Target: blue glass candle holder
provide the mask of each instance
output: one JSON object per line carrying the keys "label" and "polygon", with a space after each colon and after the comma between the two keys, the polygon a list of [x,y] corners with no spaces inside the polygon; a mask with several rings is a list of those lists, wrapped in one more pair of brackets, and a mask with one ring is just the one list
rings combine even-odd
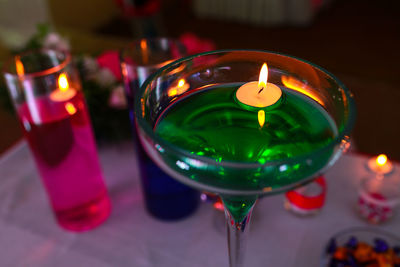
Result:
{"label": "blue glass candle holder", "polygon": [[[140,168],[140,175],[144,198],[147,211],[156,218],[164,220],[177,220],[188,216],[196,210],[199,204],[200,199],[199,192],[176,181],[158,167],[153,162],[147,155],[139,141],[136,130],[133,109],[133,102],[137,91],[143,83],[150,75],[161,67],[185,55],[185,47],[177,41],[166,38],[158,38],[154,39],[143,39],[135,41],[122,51],[120,55],[121,63],[121,68],[128,105],[134,138],[136,153]],[[163,85],[168,87],[168,84]]]}

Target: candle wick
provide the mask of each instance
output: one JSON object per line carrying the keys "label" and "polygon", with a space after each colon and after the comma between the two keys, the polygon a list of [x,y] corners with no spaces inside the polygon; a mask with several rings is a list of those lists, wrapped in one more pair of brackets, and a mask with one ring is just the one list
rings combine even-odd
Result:
{"label": "candle wick", "polygon": [[258,91],[258,95],[259,94],[263,91],[264,87],[263,87]]}

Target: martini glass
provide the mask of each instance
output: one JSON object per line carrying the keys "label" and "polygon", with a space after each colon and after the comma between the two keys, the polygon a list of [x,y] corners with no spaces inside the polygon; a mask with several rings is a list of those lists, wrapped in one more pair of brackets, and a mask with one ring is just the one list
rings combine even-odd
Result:
{"label": "martini glass", "polygon": [[[334,163],[349,145],[349,134],[355,119],[355,108],[352,94],[332,75],[316,65],[294,57],[276,53],[253,50],[221,50],[194,55],[176,61],[160,69],[147,79],[141,88],[135,102],[135,114],[139,137],[146,151],[155,162],[170,175],[183,183],[198,189],[215,193],[221,197],[224,204],[228,228],[228,239],[229,261],[231,267],[243,266],[245,242],[252,209],[258,197],[280,193],[305,184]],[[258,108],[242,104],[236,97],[236,90],[243,84],[258,80],[262,64],[267,62],[269,71],[268,82],[277,85],[282,91],[282,95],[278,102],[266,108]]]}

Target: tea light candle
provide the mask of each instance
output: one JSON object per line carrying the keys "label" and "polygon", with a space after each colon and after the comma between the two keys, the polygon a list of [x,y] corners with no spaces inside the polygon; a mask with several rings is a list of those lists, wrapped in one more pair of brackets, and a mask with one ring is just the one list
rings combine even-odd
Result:
{"label": "tea light candle", "polygon": [[282,91],[277,85],[267,82],[268,76],[268,68],[265,62],[262,67],[260,72],[259,81],[255,81],[246,83],[240,87],[236,92],[236,98],[239,103],[245,105],[245,108],[250,109],[254,108],[261,109],[266,108],[275,104],[281,99],[282,95]]}
{"label": "tea light candle", "polygon": [[72,98],[76,95],[76,90],[73,88],[69,87],[69,85],[67,77],[65,73],[61,73],[58,79],[58,83],[59,87],[50,94],[50,99],[56,102],[61,102],[66,101]]}
{"label": "tea light candle", "polygon": [[391,162],[390,162],[385,154],[381,154],[376,157],[371,158],[368,162],[368,165],[367,165],[369,169],[378,174],[386,174],[392,171],[393,170],[393,166]]}

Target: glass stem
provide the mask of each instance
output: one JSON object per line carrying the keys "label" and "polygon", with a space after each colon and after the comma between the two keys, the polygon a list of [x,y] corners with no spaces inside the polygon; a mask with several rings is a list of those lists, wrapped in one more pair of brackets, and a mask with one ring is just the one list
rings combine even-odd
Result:
{"label": "glass stem", "polygon": [[[247,237],[249,230],[249,226],[252,210],[254,206],[256,198],[254,199],[238,201],[230,198],[222,197],[224,203],[225,211],[225,215],[227,223],[228,245],[229,259],[230,267],[240,267],[244,266],[244,259],[246,244]],[[241,207],[241,212],[237,214],[237,209],[235,207]]]}

